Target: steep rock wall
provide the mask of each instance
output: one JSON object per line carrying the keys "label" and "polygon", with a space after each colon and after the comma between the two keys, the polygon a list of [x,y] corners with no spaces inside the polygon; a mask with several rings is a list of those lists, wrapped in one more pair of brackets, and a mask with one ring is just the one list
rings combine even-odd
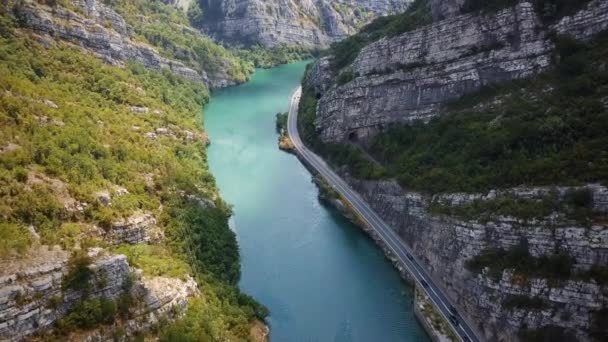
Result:
{"label": "steep rock wall", "polygon": [[[551,66],[554,46],[548,36],[549,31],[554,30],[563,34],[571,34],[580,39],[587,39],[607,28],[608,1],[591,1],[578,15],[564,18],[553,27],[545,28],[531,4],[526,2],[492,15],[469,14],[453,17],[390,39],[383,39],[365,47],[350,67],[356,78],[344,85],[335,85],[321,95],[315,124],[323,142],[339,142],[353,135],[364,139],[377,130],[393,124],[402,124],[421,119],[426,120],[435,115],[440,105],[477,90],[486,85],[537,75]],[[313,84],[326,82],[313,80]],[[316,85],[319,89],[328,87]]]}
{"label": "steep rock wall", "polygon": [[[74,305],[82,300],[82,294],[78,291],[64,288],[62,284],[64,277],[69,271],[68,266],[69,254],[61,249],[43,246],[31,251],[29,255],[17,261],[9,261],[2,263],[0,271],[0,341],[18,341],[32,335],[46,331],[54,325],[56,321],[65,316]],[[126,256],[108,253],[100,249],[90,249],[89,254],[93,262],[88,266],[92,273],[88,298],[100,298],[116,300],[125,293],[125,282],[134,280],[131,291],[133,295],[143,299],[141,305],[134,309],[134,318],[125,324],[127,328],[127,334],[132,334],[147,328],[161,318],[185,311],[187,298],[198,293],[196,282],[191,279],[184,280],[161,277],[143,277],[140,271],[129,267]],[[91,336],[104,336],[101,331],[90,331]]]}
{"label": "steep rock wall", "polygon": [[[523,327],[533,329],[549,325],[572,329],[581,341],[590,341],[589,333],[594,313],[608,306],[608,288],[598,285],[592,280],[569,280],[556,284],[542,278],[523,279],[515,276],[511,270],[505,270],[498,282],[486,274],[475,275],[465,268],[465,261],[489,247],[507,249],[517,245],[523,240],[527,241],[531,254],[535,256],[551,255],[559,246],[577,259],[575,268],[587,269],[594,264],[606,264],[608,260],[608,231],[605,226],[595,225],[590,228],[562,220],[526,222],[512,217],[498,217],[488,222],[464,221],[450,217],[431,215],[428,210],[431,201],[455,203],[465,203],[474,199],[490,199],[496,196],[495,192],[470,196],[459,194],[445,195],[434,198],[403,190],[394,181],[360,181],[346,177],[348,181],[386,222],[397,232],[405,243],[413,249],[415,255],[426,267],[436,281],[456,303],[462,314],[475,324],[488,341],[517,341],[519,330]],[[512,309],[505,306],[504,300],[514,295],[540,298],[548,302],[548,307],[541,309]],[[608,191],[605,187],[590,185],[594,192],[596,209],[605,210]],[[543,191],[538,189],[517,189],[511,192],[525,198]]]}
{"label": "steep rock wall", "polygon": [[202,29],[217,40],[233,44],[253,45],[258,44],[267,47],[271,47],[281,43],[292,45],[300,45],[310,47],[326,47],[332,42],[336,41],[356,32],[358,28],[375,17],[404,11],[412,0],[376,0],[372,1],[354,0],[339,0],[335,1],[319,0],[273,0],[269,1],[253,0],[202,0],[201,4],[206,15]]}
{"label": "steep rock wall", "polygon": [[438,21],[454,16],[458,15],[465,1],[466,0],[431,0],[431,5],[433,20]]}

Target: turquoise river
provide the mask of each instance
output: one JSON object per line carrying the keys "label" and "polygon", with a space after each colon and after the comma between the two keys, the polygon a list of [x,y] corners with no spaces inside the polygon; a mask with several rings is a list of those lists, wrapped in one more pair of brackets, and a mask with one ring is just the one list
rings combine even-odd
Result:
{"label": "turquoise river", "polygon": [[333,210],[320,204],[317,198],[318,192],[309,172],[302,166],[296,157],[278,150],[275,129],[275,113],[287,111],[291,93],[297,86],[304,72],[305,63],[296,63],[256,72],[251,81],[243,85],[215,92],[205,111],[205,125],[212,142],[209,151],[209,162],[224,199],[234,206],[234,215],[231,225],[237,234],[242,260],[241,288],[270,308],[271,314],[268,320],[271,330],[271,341],[429,341],[413,314],[412,289],[404,284],[396,271],[384,257],[382,252],[365,233],[345,220]]}

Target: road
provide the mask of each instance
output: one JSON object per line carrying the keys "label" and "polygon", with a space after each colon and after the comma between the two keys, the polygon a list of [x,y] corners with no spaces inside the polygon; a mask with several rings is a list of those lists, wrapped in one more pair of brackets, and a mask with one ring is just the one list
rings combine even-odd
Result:
{"label": "road", "polygon": [[409,272],[418,284],[420,289],[424,290],[448,323],[463,341],[481,341],[467,322],[459,314],[453,315],[451,310],[452,306],[448,298],[439,287],[435,285],[414,255],[401,239],[369,206],[359,195],[356,191],[352,190],[349,185],[336,174],[331,169],[323,160],[304,145],[299,135],[297,123],[298,106],[302,91],[300,86],[292,96],[289,110],[288,123],[288,133],[299,156],[327,180],[326,181],[348,201],[366,223],[377,232],[380,237]]}

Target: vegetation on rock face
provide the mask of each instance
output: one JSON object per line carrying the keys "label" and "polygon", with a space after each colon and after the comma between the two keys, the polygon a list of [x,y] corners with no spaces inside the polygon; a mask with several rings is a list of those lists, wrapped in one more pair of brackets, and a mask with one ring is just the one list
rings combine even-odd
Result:
{"label": "vegetation on rock face", "polygon": [[[382,161],[405,188],[429,193],[467,191],[471,192],[525,185],[575,185],[593,182],[608,184],[608,156],[604,147],[608,142],[604,133],[608,128],[608,112],[602,101],[608,94],[608,72],[602,67],[607,61],[608,35],[604,35],[587,45],[563,37],[558,39],[561,62],[557,69],[534,79],[488,88],[476,95],[467,96],[453,104],[446,113],[433,119],[429,123],[417,122],[407,126],[390,129],[376,137],[371,148],[372,154]],[[489,100],[498,100],[480,109],[472,109],[474,105]]]}
{"label": "vegetation on rock face", "polygon": [[157,245],[148,245],[139,244],[135,245],[122,245],[112,250],[117,254],[122,254],[127,256],[129,265],[141,269],[146,276],[164,276],[184,279],[187,275],[192,274],[189,264],[173,255],[168,249],[163,246]]}
{"label": "vegetation on rock face", "polygon": [[436,214],[444,214],[456,217],[465,220],[489,221],[499,216],[504,216],[513,217],[527,221],[545,219],[552,214],[557,213],[563,214],[565,218],[575,221],[585,226],[590,225],[599,214],[595,213],[593,209],[593,200],[591,191],[587,188],[581,188],[582,189],[569,190],[561,201],[558,195],[557,190],[551,191],[547,194],[536,199],[519,198],[515,195],[508,195],[486,200],[476,200],[470,203],[454,205],[443,205],[436,203],[432,203],[430,207],[430,211]]}
{"label": "vegetation on rock face", "polygon": [[332,69],[339,70],[347,66],[354,61],[356,57],[363,47],[371,43],[384,37],[392,37],[415,29],[427,24],[430,24],[432,20],[429,0],[415,0],[404,13],[400,14],[381,17],[377,18],[371,23],[363,27],[358,33],[332,45],[326,53],[332,55]]}
{"label": "vegetation on rock face", "polygon": [[507,269],[514,269],[517,276],[522,276],[528,279],[532,277],[545,278],[558,281],[568,279],[572,274],[573,258],[564,253],[558,253],[552,256],[534,257],[531,255],[526,244],[523,243],[509,250],[504,250],[490,249],[483,251],[477,256],[468,261],[466,265],[469,270],[478,273],[487,268],[487,274],[495,280],[499,280],[502,276],[503,271]]}
{"label": "vegetation on rock face", "polygon": [[543,299],[538,297],[529,298],[531,297],[520,295],[512,295],[503,300],[503,305],[508,309],[534,310],[542,310],[547,308],[548,306],[547,302]]}
{"label": "vegetation on rock face", "polygon": [[520,337],[522,341],[527,342],[550,342],[554,341],[567,342],[575,342],[579,341],[575,334],[567,329],[561,327],[555,326],[547,326],[542,328],[533,330],[525,329],[520,332]]}

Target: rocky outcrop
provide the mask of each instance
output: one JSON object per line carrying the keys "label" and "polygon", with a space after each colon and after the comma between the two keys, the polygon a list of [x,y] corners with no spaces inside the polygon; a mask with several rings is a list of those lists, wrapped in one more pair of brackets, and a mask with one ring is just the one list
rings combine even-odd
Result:
{"label": "rocky outcrop", "polygon": [[466,0],[430,0],[432,15],[434,21],[439,21],[455,16],[459,14],[462,7]]}
{"label": "rocky outcrop", "polygon": [[[527,221],[511,217],[496,217],[488,222],[466,221],[452,217],[429,214],[429,205],[434,202],[460,204],[475,200],[488,200],[502,194],[498,192],[465,196],[456,194],[431,197],[416,193],[405,191],[394,181],[360,181],[346,177],[348,181],[386,222],[400,235],[405,243],[410,246],[438,284],[443,287],[456,303],[462,314],[476,324],[478,329],[490,341],[515,341],[521,327],[532,329],[550,325],[573,329],[581,341],[589,340],[589,332],[594,313],[608,306],[608,288],[598,285],[592,280],[574,279],[558,283],[539,278],[526,279],[514,275],[512,270],[506,270],[498,281],[485,274],[474,274],[465,269],[465,262],[487,248],[509,249],[526,240],[531,256],[553,255],[559,249],[576,258],[575,270],[587,270],[593,265],[606,265],[608,261],[608,227],[600,224],[584,227],[570,221],[553,219]],[[504,301],[515,294],[544,300],[549,306],[541,309],[513,309],[505,306]],[[548,189],[537,188],[523,189],[513,189],[509,194],[520,194],[524,199],[539,196]],[[608,192],[604,186],[588,185],[594,194],[594,199],[603,199]],[[605,202],[595,204],[596,209],[605,210]]]}
{"label": "rocky outcrop", "polygon": [[[55,322],[67,314],[74,305],[82,300],[82,293],[62,286],[63,280],[68,271],[69,253],[58,248],[50,249],[44,246],[30,252],[27,257],[8,263],[2,263],[0,271],[0,341],[16,341],[51,328]],[[188,298],[198,294],[196,282],[188,276],[185,280],[162,277],[149,278],[141,275],[141,271],[129,267],[126,256],[108,253],[101,249],[92,249],[88,252],[93,261],[88,267],[92,272],[88,297],[116,300],[123,295],[128,287],[126,282],[132,283],[129,290],[132,296],[143,299],[141,304],[134,309],[134,318],[124,323],[127,336],[145,330],[162,318],[170,318],[184,312]],[[102,340],[111,340],[112,329],[106,332],[102,329],[88,332],[91,338]]]}
{"label": "rocky outcrop", "polygon": [[156,224],[156,220],[152,214],[147,212],[138,212],[125,219],[113,223],[111,228],[107,233],[107,240],[115,244],[127,243],[132,244],[157,242],[163,239],[163,232]]}
{"label": "rocky outcrop", "polygon": [[135,294],[143,298],[144,305],[139,315],[144,316],[146,324],[153,324],[157,322],[162,318],[165,318],[174,312],[178,313],[186,310],[188,299],[199,294],[197,284],[195,280],[189,276],[184,280],[175,278],[161,277],[144,277],[141,280],[140,293]]}
{"label": "rocky outcrop", "polygon": [[[13,262],[9,265],[2,265],[2,270],[0,276],[0,340],[19,340],[24,337],[49,328],[82,298],[80,292],[62,288],[63,277],[68,273],[68,253],[59,249],[49,249],[42,247],[26,258]],[[130,269],[125,256],[100,253],[99,250],[92,250],[90,254],[94,261],[89,267],[92,272],[90,298],[103,298],[115,300],[123,293],[123,285],[130,273]]]}
{"label": "rocky outcrop", "polygon": [[401,12],[405,10],[411,0],[375,0],[371,1],[353,0],[339,0],[335,1],[319,0],[274,0],[270,1],[252,0],[201,0],[201,4],[206,15],[202,29],[217,40],[233,44],[252,45],[259,44],[266,47],[271,47],[281,43],[289,45],[300,45],[310,47],[326,47],[332,42],[336,41],[356,32],[358,28],[377,16]]}
{"label": "rocky outcrop", "polygon": [[319,102],[315,124],[324,142],[337,142],[351,138],[366,139],[378,130],[393,124],[403,124],[418,120],[427,120],[437,114],[441,105],[478,90],[484,86],[510,80],[527,78],[539,74],[552,66],[554,45],[548,37],[549,30],[573,35],[580,39],[587,39],[607,28],[608,2],[596,0],[590,2],[579,14],[564,18],[552,27],[545,27],[531,3],[524,2],[494,14],[469,14],[456,16],[389,39],[382,39],[365,47],[350,67],[355,79],[343,85],[335,85],[327,90],[327,79],[313,79],[312,84],[317,89],[325,89]]}

